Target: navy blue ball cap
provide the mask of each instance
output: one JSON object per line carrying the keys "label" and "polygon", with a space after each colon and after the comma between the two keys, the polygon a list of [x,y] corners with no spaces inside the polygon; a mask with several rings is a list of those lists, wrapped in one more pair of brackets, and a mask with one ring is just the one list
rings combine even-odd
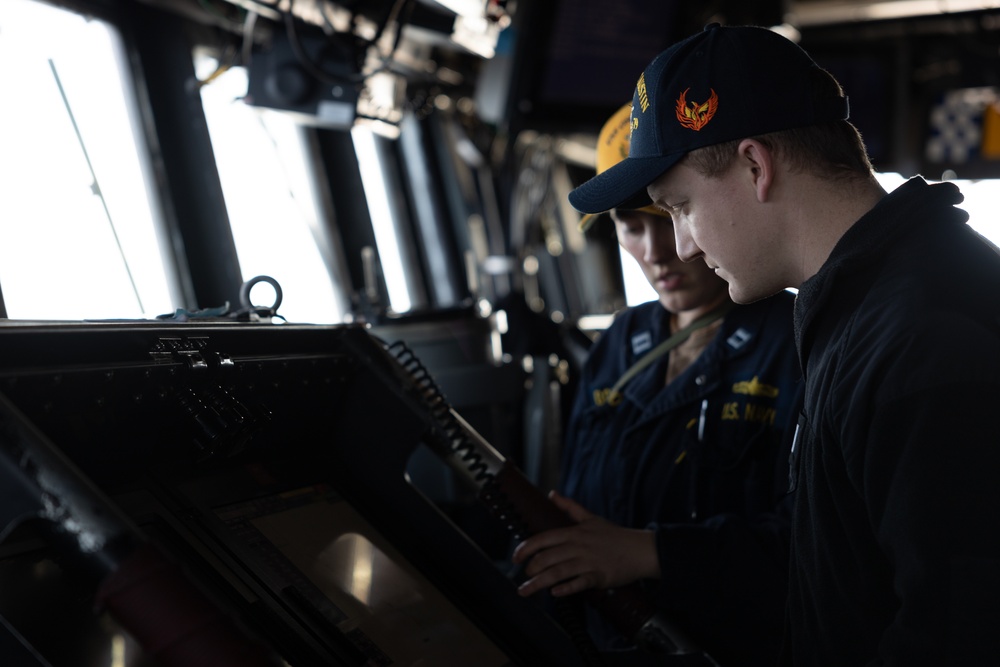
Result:
{"label": "navy blue ball cap", "polygon": [[767,28],[750,26],[712,26],[671,46],[648,65],[637,82],[631,109],[631,138],[629,157],[570,192],[569,202],[583,213],[599,213],[619,207],[638,208],[651,203],[645,188],[694,149],[743,138],[849,118],[847,97],[814,98],[812,76],[819,67],[800,46]]}

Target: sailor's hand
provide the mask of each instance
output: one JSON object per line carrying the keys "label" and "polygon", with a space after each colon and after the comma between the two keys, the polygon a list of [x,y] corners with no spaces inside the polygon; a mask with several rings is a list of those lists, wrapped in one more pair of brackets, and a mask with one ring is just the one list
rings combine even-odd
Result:
{"label": "sailor's hand", "polygon": [[548,587],[557,598],[594,588],[602,589],[619,587],[643,578],[658,578],[660,574],[653,531],[624,528],[591,513],[579,504],[552,491],[549,498],[576,522],[575,526],[550,530],[528,538],[515,548],[512,559],[515,564],[526,563],[525,572],[529,578],[517,589],[525,597]]}

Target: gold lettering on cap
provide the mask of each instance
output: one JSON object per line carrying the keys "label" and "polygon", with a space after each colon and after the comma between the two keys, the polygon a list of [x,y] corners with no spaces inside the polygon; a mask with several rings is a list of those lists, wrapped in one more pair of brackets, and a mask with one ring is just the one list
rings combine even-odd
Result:
{"label": "gold lettering on cap", "polygon": [[648,96],[646,86],[644,79],[644,72],[640,77],[637,83],[637,91],[639,98],[641,108],[643,112],[647,111],[649,104]]}

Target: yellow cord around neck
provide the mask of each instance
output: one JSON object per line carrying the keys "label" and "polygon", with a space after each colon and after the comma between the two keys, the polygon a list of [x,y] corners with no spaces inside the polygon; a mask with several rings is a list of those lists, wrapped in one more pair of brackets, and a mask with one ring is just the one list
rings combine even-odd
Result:
{"label": "yellow cord around neck", "polygon": [[687,340],[693,332],[703,328],[721,318],[732,309],[735,304],[727,299],[724,303],[712,311],[673,334],[667,339],[645,354],[622,375],[612,388],[610,394],[613,396],[620,393],[621,389],[634,377],[658,358]]}

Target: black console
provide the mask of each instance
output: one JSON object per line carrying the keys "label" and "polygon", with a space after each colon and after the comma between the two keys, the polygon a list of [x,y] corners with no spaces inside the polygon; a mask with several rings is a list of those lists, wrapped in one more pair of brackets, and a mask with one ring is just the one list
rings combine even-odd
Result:
{"label": "black console", "polygon": [[[583,662],[571,636],[535,602],[517,596],[514,585],[483,551],[407,479],[406,463],[437,426],[420,389],[384,343],[359,326],[128,322],[51,324],[11,323],[0,326],[0,538],[0,648],[31,665],[107,665],[109,652],[130,651],[129,665],[154,664],[150,649],[130,629],[130,606],[100,603],[120,600],[130,583],[109,589],[107,579],[121,576],[138,545],[157,551],[251,644],[295,667],[314,665],[577,665]],[[160,606],[159,594],[154,587],[144,601],[148,608]]]}

